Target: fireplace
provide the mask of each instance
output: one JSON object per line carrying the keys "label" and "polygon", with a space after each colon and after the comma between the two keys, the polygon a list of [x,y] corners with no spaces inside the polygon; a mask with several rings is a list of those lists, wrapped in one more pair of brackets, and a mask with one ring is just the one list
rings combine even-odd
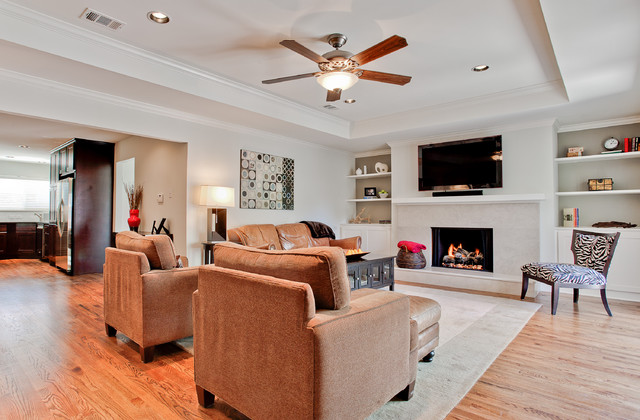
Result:
{"label": "fireplace", "polygon": [[493,272],[493,228],[469,228],[447,227],[432,227],[432,267],[440,267],[469,270]]}

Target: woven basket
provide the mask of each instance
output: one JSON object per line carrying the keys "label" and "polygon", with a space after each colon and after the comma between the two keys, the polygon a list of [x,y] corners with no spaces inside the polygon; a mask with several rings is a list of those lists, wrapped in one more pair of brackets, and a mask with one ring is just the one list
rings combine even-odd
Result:
{"label": "woven basket", "polygon": [[420,269],[426,267],[426,261],[425,257],[422,252],[414,253],[400,249],[397,255],[396,263],[398,267],[402,268],[415,269]]}

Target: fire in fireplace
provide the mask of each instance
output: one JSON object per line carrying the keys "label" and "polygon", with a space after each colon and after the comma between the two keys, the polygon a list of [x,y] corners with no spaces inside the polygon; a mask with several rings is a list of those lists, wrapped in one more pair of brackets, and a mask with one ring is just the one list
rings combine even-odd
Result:
{"label": "fire in fireplace", "polygon": [[472,253],[464,249],[460,243],[457,247],[453,244],[451,244],[448,249],[448,253],[442,259],[442,266],[450,268],[459,268],[477,270],[483,270],[484,256],[481,251],[477,248]]}
{"label": "fire in fireplace", "polygon": [[462,269],[493,272],[493,230],[490,228],[462,228],[440,227],[432,227],[432,267],[440,267]]}

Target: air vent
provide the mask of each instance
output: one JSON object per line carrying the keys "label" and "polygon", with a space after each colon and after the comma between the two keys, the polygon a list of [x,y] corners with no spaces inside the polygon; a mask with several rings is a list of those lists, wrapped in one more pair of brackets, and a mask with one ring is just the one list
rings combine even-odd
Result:
{"label": "air vent", "polygon": [[325,105],[322,107],[329,110],[333,110],[338,109],[336,106],[329,104]]}
{"label": "air vent", "polygon": [[95,23],[108,28],[112,30],[117,30],[123,27],[125,23],[117,20],[102,13],[87,8],[83,12],[80,17],[81,18]]}

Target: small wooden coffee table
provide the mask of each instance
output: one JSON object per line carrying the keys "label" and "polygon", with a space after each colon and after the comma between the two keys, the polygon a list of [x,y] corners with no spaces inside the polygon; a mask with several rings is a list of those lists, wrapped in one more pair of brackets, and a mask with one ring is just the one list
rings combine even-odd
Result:
{"label": "small wooden coffee table", "polygon": [[351,290],[363,288],[379,288],[388,287],[392,292],[394,289],[394,260],[397,256],[370,255],[365,256],[358,260],[347,263],[348,275]]}

